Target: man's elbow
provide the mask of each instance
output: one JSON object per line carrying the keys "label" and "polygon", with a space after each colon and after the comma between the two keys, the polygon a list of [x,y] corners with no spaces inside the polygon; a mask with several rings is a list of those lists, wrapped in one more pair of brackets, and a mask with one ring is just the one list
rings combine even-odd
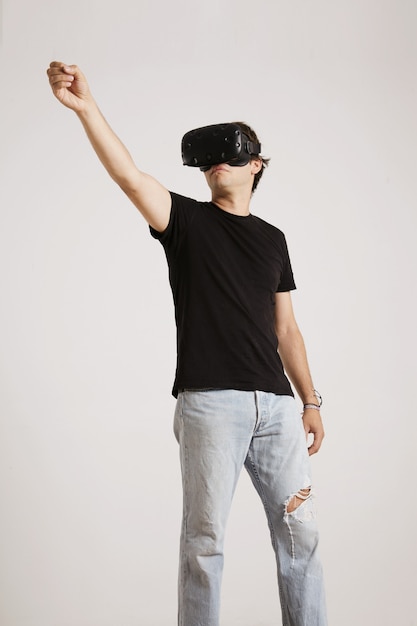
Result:
{"label": "man's elbow", "polygon": [[289,323],[281,324],[276,324],[276,333],[279,343],[283,343],[283,342],[288,340],[292,341],[299,337],[301,337],[301,333],[299,328],[295,320],[293,320]]}

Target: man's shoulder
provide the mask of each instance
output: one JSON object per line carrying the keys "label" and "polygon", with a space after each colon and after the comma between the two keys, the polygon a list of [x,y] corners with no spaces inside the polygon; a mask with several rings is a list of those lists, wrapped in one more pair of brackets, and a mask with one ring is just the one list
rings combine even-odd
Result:
{"label": "man's shoulder", "polygon": [[170,194],[172,199],[172,203],[178,206],[191,206],[204,205],[209,204],[205,201],[197,200],[197,199],[186,196],[176,192],[170,191]]}
{"label": "man's shoulder", "polygon": [[285,238],[284,232],[276,226],[259,217],[258,215],[251,215],[254,219],[254,223],[258,226],[258,228],[268,233],[273,236],[280,238]]}

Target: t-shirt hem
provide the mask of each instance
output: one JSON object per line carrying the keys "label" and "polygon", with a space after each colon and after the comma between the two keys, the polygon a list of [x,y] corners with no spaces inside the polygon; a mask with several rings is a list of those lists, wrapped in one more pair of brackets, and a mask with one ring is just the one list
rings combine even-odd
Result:
{"label": "t-shirt hem", "polygon": [[281,395],[295,397],[289,382],[288,386],[282,387],[268,385],[264,383],[254,384],[248,384],[234,383],[226,384],[222,383],[223,384],[175,384],[172,390],[172,394],[176,399],[179,393],[185,391],[200,391],[219,390],[232,389],[238,391],[247,391],[249,392],[260,391],[268,393],[272,393],[275,395]]}

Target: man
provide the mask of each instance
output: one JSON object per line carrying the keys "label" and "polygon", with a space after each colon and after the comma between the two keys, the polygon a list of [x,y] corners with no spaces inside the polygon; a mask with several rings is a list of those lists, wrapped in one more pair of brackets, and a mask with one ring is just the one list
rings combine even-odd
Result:
{"label": "man", "polygon": [[[245,465],[264,505],[277,562],[283,626],[326,626],[322,573],[317,553],[318,538],[314,512],[308,455],[318,452],[324,435],[320,412],[321,399],[312,382],[303,341],[293,313],[290,292],[295,286],[283,232],[249,213],[251,196],[267,163],[260,154],[260,144],[253,130],[242,123],[210,126],[187,135],[189,142],[183,143],[183,162],[202,168],[212,195],[212,202],[200,202],[171,193],[155,179],[137,168],[128,152],[102,116],[90,92],[86,79],[78,68],[54,61],[47,70],[52,90],[60,102],[76,112],[97,155],[109,173],[147,220],[153,236],[163,244],[168,261],[176,314],[178,359],[173,393],[177,400],[174,427],[180,446],[184,501],[179,577],[179,626],[218,626],[225,527],[239,473]],[[184,154],[197,141],[197,152],[211,128],[220,133],[235,132],[238,140],[232,147],[238,154],[229,159],[227,150],[217,159],[203,144],[202,159]],[[284,368],[305,406],[301,420]],[[306,438],[311,433],[314,440],[307,450]]]}

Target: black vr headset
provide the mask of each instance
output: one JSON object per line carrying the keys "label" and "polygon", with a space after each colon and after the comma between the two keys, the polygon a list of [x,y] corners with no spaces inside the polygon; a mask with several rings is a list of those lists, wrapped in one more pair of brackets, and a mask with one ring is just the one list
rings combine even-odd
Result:
{"label": "black vr headset", "polygon": [[227,163],[232,166],[245,166],[253,156],[258,156],[261,151],[261,144],[252,142],[237,123],[225,123],[203,127],[189,131],[183,136],[181,147],[183,164],[192,167],[199,167],[201,171],[208,171],[214,164]]}

